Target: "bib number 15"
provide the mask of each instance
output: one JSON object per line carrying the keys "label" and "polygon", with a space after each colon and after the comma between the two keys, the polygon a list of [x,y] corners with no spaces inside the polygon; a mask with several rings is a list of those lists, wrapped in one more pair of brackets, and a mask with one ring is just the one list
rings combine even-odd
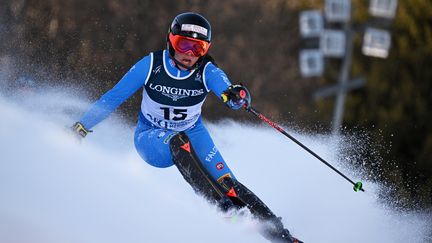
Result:
{"label": "bib number 15", "polygon": [[162,107],[159,109],[163,110],[164,114],[164,119],[176,121],[185,120],[187,116],[187,109],[171,109],[168,107]]}

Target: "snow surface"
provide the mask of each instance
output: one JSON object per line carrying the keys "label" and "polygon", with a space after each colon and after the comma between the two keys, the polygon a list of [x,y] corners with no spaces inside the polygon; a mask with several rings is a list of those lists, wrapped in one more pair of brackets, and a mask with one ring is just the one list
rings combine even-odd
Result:
{"label": "snow surface", "polygon": [[[204,242],[213,243],[246,242],[251,243],[268,242],[257,233],[255,224],[249,220],[234,222],[227,219],[195,194],[174,167],[163,169],[154,168],[142,161],[133,146],[133,127],[113,116],[97,126],[91,134],[79,144],[66,130],[88,106],[82,97],[56,91],[46,92],[42,94],[28,94],[11,98],[0,97],[0,242],[9,243],[98,243],[127,243]],[[427,233],[431,228],[430,216],[423,213],[396,213],[391,209],[377,202],[379,187],[372,183],[364,182],[365,193],[353,191],[351,185],[298,146],[271,128],[228,121],[216,124],[207,124],[216,143],[239,180],[255,192],[283,221],[293,234],[306,242],[334,243],[377,242],[432,242]],[[356,173],[337,163],[334,154],[335,146],[329,138],[294,133],[295,137],[354,179],[359,179]]]}

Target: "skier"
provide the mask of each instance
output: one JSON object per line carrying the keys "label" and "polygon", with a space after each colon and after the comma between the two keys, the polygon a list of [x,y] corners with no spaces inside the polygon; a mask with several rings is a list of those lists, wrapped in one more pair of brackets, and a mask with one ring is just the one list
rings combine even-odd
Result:
{"label": "skier", "polygon": [[134,138],[136,150],[143,160],[155,167],[164,168],[174,165],[178,168],[184,178],[196,192],[225,211],[247,207],[256,218],[263,222],[261,233],[264,237],[273,242],[300,242],[292,236],[284,227],[280,219],[251,191],[238,181],[222,157],[203,123],[201,116],[201,108],[207,95],[211,91],[221,98],[226,105],[234,110],[249,106],[251,102],[251,95],[245,86],[237,84],[233,85],[222,70],[217,67],[213,59],[208,53],[211,43],[211,25],[201,14],[190,12],[177,15],[169,27],[166,50],[162,50],[150,53],[135,64],[116,85],[91,106],[89,110],[72,127],[74,132],[81,138],[86,137],[93,127],[104,119],[129,97],[139,89],[143,88],[141,109],[139,115]]}

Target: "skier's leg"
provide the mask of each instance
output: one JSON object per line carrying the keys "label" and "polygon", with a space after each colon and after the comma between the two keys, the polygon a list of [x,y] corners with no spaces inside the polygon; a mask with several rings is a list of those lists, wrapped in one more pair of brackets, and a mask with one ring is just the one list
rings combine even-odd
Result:
{"label": "skier's leg", "polygon": [[[157,167],[164,168],[173,165],[173,161],[189,184],[199,193],[203,195],[208,200],[217,204],[223,211],[233,207],[237,208],[248,207],[255,216],[264,221],[271,221],[276,218],[272,212],[267,208],[263,202],[239,182],[238,182],[218,151],[204,126],[199,122],[194,128],[187,131],[188,135],[154,127],[149,124],[139,121],[135,133],[135,144],[137,151],[146,162]],[[188,151],[187,143],[190,143],[190,152]],[[280,220],[275,220],[275,222],[280,222]],[[238,198],[232,195],[238,195]]]}
{"label": "skier's leg", "polygon": [[178,135],[174,136],[171,140],[170,146],[174,162],[184,177],[195,190],[211,201],[218,203],[220,207],[226,209],[232,204],[237,208],[248,207],[252,214],[264,223],[261,234],[268,239],[277,242],[295,242],[288,230],[284,228],[280,218],[276,217],[270,209],[251,191],[237,180],[224,161],[203,124],[199,121],[196,127]]}

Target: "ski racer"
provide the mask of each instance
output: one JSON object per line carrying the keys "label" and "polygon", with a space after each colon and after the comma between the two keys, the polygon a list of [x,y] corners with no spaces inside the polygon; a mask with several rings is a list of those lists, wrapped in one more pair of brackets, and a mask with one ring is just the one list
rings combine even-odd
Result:
{"label": "ski racer", "polygon": [[93,127],[104,119],[121,104],[139,89],[143,87],[141,108],[135,132],[134,141],[137,152],[144,161],[155,167],[166,168],[175,165],[186,180],[196,192],[225,211],[247,207],[256,218],[261,221],[263,226],[260,232],[264,237],[273,242],[298,242],[283,225],[281,221],[256,195],[237,180],[214,143],[202,120],[201,109],[207,95],[211,91],[219,97],[229,108],[238,109],[250,106],[251,97],[247,87],[237,84],[232,84],[224,72],[217,67],[213,59],[208,53],[211,43],[211,24],[198,13],[189,12],[176,15],[169,28],[166,49],[150,53],[135,64],[114,87],[97,100],[73,127],[73,131],[83,139]]}

